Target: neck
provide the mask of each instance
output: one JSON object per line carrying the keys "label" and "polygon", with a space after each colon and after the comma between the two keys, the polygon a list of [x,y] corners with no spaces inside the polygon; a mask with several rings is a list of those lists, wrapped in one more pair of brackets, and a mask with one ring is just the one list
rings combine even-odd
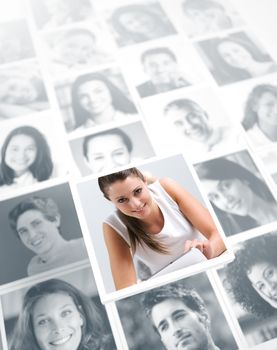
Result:
{"label": "neck", "polygon": [[153,234],[159,233],[163,227],[164,225],[164,218],[162,213],[157,203],[152,199],[152,203],[151,208],[152,209],[150,214],[146,219],[142,220],[144,226],[148,233]]}
{"label": "neck", "polygon": [[257,195],[255,195],[255,198],[253,202],[253,205],[250,211],[249,216],[250,216],[254,219],[261,224],[266,224],[276,219],[277,219],[277,203],[275,202],[272,203],[272,201],[269,202],[265,200]]}
{"label": "neck", "polygon": [[259,125],[259,127],[264,134],[271,140],[269,141],[276,142],[277,140],[277,125],[269,125],[268,127],[262,126],[264,125]]}
{"label": "neck", "polygon": [[114,120],[115,113],[115,109],[114,109],[113,105],[109,105],[105,110],[101,112],[94,115],[93,116],[92,118],[95,123],[98,124],[102,124],[106,122],[109,122]]}
{"label": "neck", "polygon": [[251,63],[245,68],[252,76],[256,76],[260,75],[265,74],[267,70],[268,70],[272,63],[273,62],[262,62],[252,61],[252,63]]}
{"label": "neck", "polygon": [[49,262],[47,261],[54,259],[52,258],[58,256],[61,250],[64,249],[67,242],[59,235],[57,239],[56,238],[55,243],[50,249],[50,250],[45,253],[37,255],[43,262]]}

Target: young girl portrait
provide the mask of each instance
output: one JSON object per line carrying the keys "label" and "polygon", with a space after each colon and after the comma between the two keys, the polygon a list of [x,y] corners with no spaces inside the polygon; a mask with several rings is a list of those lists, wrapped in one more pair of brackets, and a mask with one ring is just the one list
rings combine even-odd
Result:
{"label": "young girl portrait", "polygon": [[218,256],[226,249],[223,241],[207,209],[178,183],[169,178],[150,180],[138,168],[131,168],[98,178],[98,184],[105,198],[113,204],[116,210],[104,220],[103,227],[104,237],[109,256],[112,273],[116,289],[124,288],[137,283],[137,277],[134,265],[133,258],[138,258],[151,269],[152,274],[163,268],[193,248],[197,248],[208,260]]}

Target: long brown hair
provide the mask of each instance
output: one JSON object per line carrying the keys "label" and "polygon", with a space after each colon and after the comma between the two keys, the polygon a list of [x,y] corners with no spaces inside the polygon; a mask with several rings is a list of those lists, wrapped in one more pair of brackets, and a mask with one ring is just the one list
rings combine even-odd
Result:
{"label": "long brown hair", "polygon": [[[142,245],[143,243],[153,250],[159,253],[165,254],[169,253],[165,245],[160,242],[154,235],[145,232],[145,227],[142,221],[134,217],[129,216],[123,213],[119,210],[117,210],[117,214],[124,224],[126,226],[130,240],[132,253],[134,254],[138,245]],[[117,181],[124,181],[127,177],[132,176],[140,178],[144,182],[146,181],[145,176],[136,168],[130,168],[125,170],[114,173],[104,176],[98,178],[98,184],[100,189],[104,195],[106,199],[110,200],[109,196],[108,198],[107,187],[109,186]]]}

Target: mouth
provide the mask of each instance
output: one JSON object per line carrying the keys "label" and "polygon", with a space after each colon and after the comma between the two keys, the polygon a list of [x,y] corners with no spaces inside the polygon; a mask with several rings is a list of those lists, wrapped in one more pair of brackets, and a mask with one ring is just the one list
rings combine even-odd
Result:
{"label": "mouth", "polygon": [[48,343],[53,346],[57,346],[57,347],[61,345],[63,345],[69,341],[71,339],[72,335],[72,334],[66,336],[60,337]]}
{"label": "mouth", "polygon": [[41,245],[41,244],[43,240],[43,238],[37,238],[33,240],[32,239],[31,244],[32,246],[37,247],[40,245]]}
{"label": "mouth", "polygon": [[228,210],[236,210],[240,208],[241,206],[241,201],[239,198],[238,200],[231,202],[228,206]]}
{"label": "mouth", "polygon": [[146,202],[144,205],[137,209],[131,212],[137,213],[139,213],[143,212],[144,209],[146,205]]}
{"label": "mouth", "polygon": [[191,334],[188,332],[184,333],[183,333],[179,339],[178,337],[178,340],[175,345],[175,346],[178,350],[180,347],[180,350],[183,346],[187,346],[191,341]]}

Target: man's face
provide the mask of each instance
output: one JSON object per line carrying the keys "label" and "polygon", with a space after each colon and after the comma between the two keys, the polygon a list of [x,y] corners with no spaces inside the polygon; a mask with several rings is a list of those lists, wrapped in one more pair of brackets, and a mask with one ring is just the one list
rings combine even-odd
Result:
{"label": "man's face", "polygon": [[58,229],[59,225],[59,218],[53,221],[48,220],[39,210],[31,209],[21,214],[18,218],[17,222],[16,229],[21,240],[24,245],[38,255],[45,254],[49,253],[55,245],[56,241],[60,234]]}
{"label": "man's face", "polygon": [[152,320],[154,325],[158,331],[163,343],[168,350],[208,350],[208,343],[207,330],[204,323],[204,317],[199,314],[195,311],[193,311],[184,304],[182,300],[172,298],[155,305],[152,310]]}
{"label": "man's face", "polygon": [[179,68],[177,62],[169,55],[165,53],[156,53],[145,57],[143,64],[145,73],[149,76],[151,80],[154,85],[171,84],[175,83],[180,76]]}

